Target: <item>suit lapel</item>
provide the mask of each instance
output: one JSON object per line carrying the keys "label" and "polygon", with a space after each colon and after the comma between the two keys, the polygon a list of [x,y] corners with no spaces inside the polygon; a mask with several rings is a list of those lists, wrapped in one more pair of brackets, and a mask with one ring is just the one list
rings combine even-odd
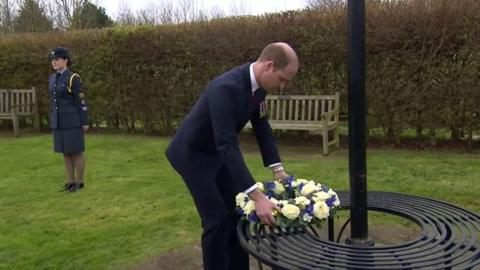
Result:
{"label": "suit lapel", "polygon": [[260,103],[265,100],[266,92],[264,89],[260,88],[256,90],[254,95],[249,97],[248,100],[247,105],[246,112],[244,116],[244,123],[248,122],[248,121],[252,116],[257,109]]}

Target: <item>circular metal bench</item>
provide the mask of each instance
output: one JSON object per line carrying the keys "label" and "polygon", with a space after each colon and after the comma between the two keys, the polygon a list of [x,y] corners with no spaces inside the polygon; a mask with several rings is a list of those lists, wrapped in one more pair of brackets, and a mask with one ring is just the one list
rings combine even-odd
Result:
{"label": "circular metal bench", "polygon": [[[368,192],[368,209],[391,214],[406,218],[419,225],[421,229],[420,235],[414,240],[400,244],[384,246],[361,247],[339,243],[320,238],[314,229],[310,228],[302,231],[271,228],[261,225],[254,225],[242,220],[238,225],[237,231],[242,247],[263,264],[279,269],[452,269],[480,269],[480,216],[476,214],[450,204],[435,200],[404,194],[384,192]],[[350,197],[348,192],[338,192],[343,208],[350,208]]]}

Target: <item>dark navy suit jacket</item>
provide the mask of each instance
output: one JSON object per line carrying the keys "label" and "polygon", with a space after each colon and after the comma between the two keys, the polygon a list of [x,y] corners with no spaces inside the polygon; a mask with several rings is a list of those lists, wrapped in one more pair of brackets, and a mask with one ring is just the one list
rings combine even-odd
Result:
{"label": "dark navy suit jacket", "polygon": [[260,117],[259,104],[265,100],[266,91],[261,88],[256,90],[253,97],[248,63],[237,67],[230,70],[211,81],[192,109],[180,125],[167,150],[167,157],[176,170],[186,179],[202,181],[208,179],[214,180],[222,165],[227,168],[231,183],[238,192],[243,191],[254,185],[255,181],[247,168],[240,151],[238,143],[238,135],[250,119],[262,155],[264,166],[279,162],[280,160],[276,144],[266,117]]}
{"label": "dark navy suit jacket", "polygon": [[51,108],[50,115],[50,126],[55,129],[72,128],[78,128],[84,125],[88,125],[88,114],[86,110],[86,104],[82,104],[83,100],[80,95],[82,91],[81,86],[81,82],[78,76],[74,77],[72,83],[71,92],[68,91],[67,86],[69,86],[69,80],[72,73],[67,69],[57,77],[57,73],[52,74],[49,79],[49,92]]}

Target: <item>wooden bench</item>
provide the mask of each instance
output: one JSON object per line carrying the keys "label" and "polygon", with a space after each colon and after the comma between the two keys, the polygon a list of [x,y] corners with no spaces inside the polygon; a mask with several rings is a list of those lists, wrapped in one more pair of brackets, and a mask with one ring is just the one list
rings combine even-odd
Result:
{"label": "wooden bench", "polygon": [[13,126],[14,136],[19,136],[20,127],[19,124],[19,117],[33,117],[33,121],[35,130],[39,131],[39,120],[38,105],[36,96],[36,92],[34,86],[30,89],[0,89],[0,119],[12,120]]}
{"label": "wooden bench", "polygon": [[[314,133],[320,133],[323,140],[323,154],[328,155],[328,150],[330,145],[335,145],[339,148],[339,134],[338,130],[339,118],[340,96],[338,92],[332,95],[267,95],[266,100],[267,111],[271,128],[275,130],[305,130]],[[329,141],[329,132],[333,132],[333,139]],[[246,127],[251,129],[251,123],[249,122]]]}

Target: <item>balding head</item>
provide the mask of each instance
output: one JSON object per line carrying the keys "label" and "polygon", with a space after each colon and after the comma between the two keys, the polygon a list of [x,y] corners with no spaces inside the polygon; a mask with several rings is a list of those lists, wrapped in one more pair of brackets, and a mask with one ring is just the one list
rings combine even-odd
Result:
{"label": "balding head", "polygon": [[262,51],[257,61],[258,62],[272,61],[276,69],[284,69],[287,65],[292,64],[298,67],[298,59],[297,55],[293,49],[286,43],[282,42],[275,42],[277,43],[272,43],[266,46]]}
{"label": "balding head", "polygon": [[287,44],[283,42],[276,42],[268,45],[263,49],[259,57],[253,66],[253,72],[258,83],[264,88],[269,90],[273,90],[278,88],[283,89],[285,85],[289,83],[297,73],[299,63],[297,55],[293,49]]}

